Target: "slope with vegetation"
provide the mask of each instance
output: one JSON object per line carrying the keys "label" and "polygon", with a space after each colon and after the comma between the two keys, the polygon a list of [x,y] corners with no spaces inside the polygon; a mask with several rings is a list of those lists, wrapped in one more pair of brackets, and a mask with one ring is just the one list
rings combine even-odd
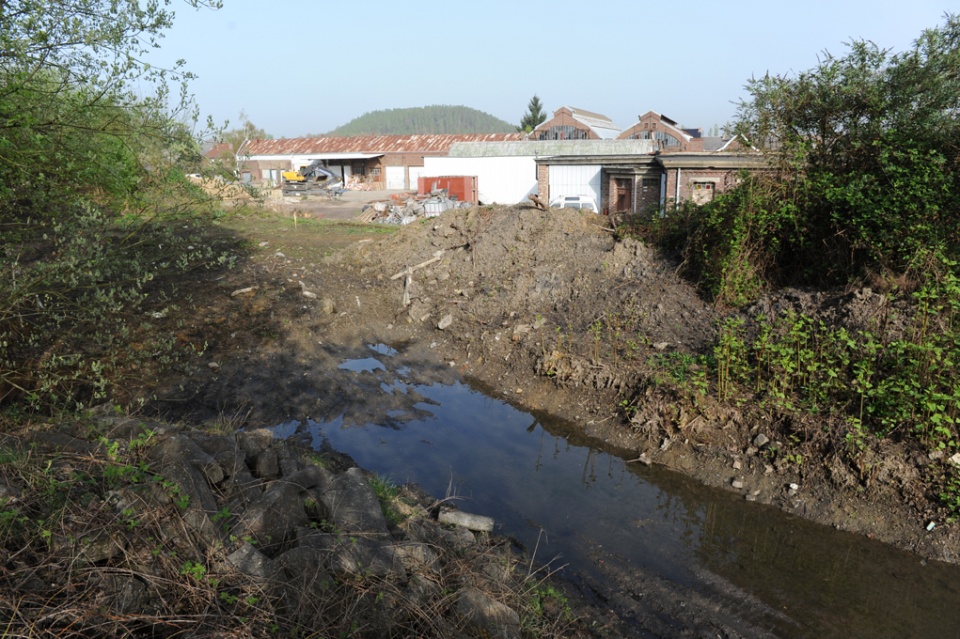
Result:
{"label": "slope with vegetation", "polygon": [[[195,229],[214,208],[184,177],[185,171],[198,171],[200,157],[189,123],[195,120],[195,110],[186,95],[170,96],[167,82],[190,79],[182,68],[158,69],[138,61],[173,20],[165,3],[124,7],[99,0],[72,2],[12,2],[0,7],[0,120],[0,344],[0,398],[25,400],[32,408],[73,407],[101,401],[128,375],[149,374],[150,362],[173,356],[174,340],[142,330],[144,313],[165,314],[175,310],[176,294],[155,284],[163,275],[230,266],[235,257],[220,240],[196,243]],[[142,362],[118,356],[118,346],[136,342]],[[192,7],[210,3],[190,0]]]}
{"label": "slope with vegetation", "polygon": [[[921,490],[940,499],[953,518],[960,515],[960,465],[949,460],[960,451],[960,394],[956,382],[960,360],[960,182],[960,17],[947,15],[943,25],[925,31],[910,50],[895,55],[869,42],[854,42],[844,57],[825,55],[817,67],[793,77],[766,76],[749,82],[750,99],[741,105],[737,131],[770,158],[771,170],[743,175],[739,187],[702,207],[688,207],[661,221],[635,229],[683,253],[685,272],[717,306],[738,309],[721,325],[717,346],[700,357],[716,377],[711,391],[720,401],[763,406],[780,422],[789,422],[796,453],[837,454],[848,460],[865,487],[880,470],[887,445],[903,444],[923,458]],[[810,291],[840,287],[871,301],[869,314],[842,323],[842,309],[815,304]],[[772,304],[767,293],[793,286],[794,292]]]}

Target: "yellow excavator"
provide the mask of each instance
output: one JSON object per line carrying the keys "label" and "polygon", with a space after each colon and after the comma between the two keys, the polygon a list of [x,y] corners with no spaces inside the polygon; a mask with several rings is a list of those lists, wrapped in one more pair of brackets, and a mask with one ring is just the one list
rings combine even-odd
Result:
{"label": "yellow excavator", "polygon": [[339,198],[345,191],[341,179],[329,169],[323,166],[320,160],[315,160],[298,171],[283,171],[281,188],[284,195],[291,195],[298,194],[305,195],[315,193],[325,194],[332,198]]}

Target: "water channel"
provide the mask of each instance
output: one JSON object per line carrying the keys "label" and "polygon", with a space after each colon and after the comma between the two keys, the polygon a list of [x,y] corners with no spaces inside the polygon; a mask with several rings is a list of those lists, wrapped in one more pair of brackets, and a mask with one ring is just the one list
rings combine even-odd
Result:
{"label": "water channel", "polygon": [[278,436],[306,438],[319,448],[325,440],[364,467],[398,483],[415,482],[438,499],[453,494],[462,510],[495,518],[498,532],[516,539],[540,561],[566,566],[565,571],[598,575],[597,562],[612,559],[684,587],[698,589],[716,576],[785,616],[771,631],[782,637],[919,637],[960,638],[960,568],[905,553],[865,538],[801,520],[769,506],[748,502],[730,492],[712,489],[665,470],[627,462],[577,435],[576,429],[560,420],[531,415],[462,383],[418,385],[404,379],[408,371],[390,364],[395,351],[383,345],[371,345],[370,357],[345,361],[342,370],[383,393],[410,395],[415,414],[385,414],[378,424],[345,424],[342,419],[285,423],[274,428]]}

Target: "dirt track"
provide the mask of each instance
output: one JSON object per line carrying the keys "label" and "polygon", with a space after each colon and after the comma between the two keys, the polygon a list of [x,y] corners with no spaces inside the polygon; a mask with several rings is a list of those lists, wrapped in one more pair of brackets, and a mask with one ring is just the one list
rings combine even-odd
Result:
{"label": "dirt track", "polygon": [[[654,360],[701,352],[711,343],[719,314],[676,274],[676,265],[637,241],[616,242],[606,217],[566,210],[541,211],[521,206],[462,209],[405,227],[383,239],[366,239],[324,260],[303,250],[298,258],[278,243],[301,244],[305,238],[276,237],[255,261],[204,290],[210,301],[194,316],[194,339],[208,341],[207,357],[217,365],[194,373],[159,402],[166,414],[199,422],[233,414],[258,425],[305,418],[365,422],[372,401],[393,401],[332,384],[328,375],[345,357],[358,356],[369,343],[401,345],[404,359],[423,381],[450,381],[456,376],[475,378],[521,407],[561,415],[581,425],[585,433],[636,456],[826,524],[859,532],[927,556],[957,562],[959,545],[954,526],[942,526],[928,535],[924,523],[937,514],[910,479],[917,473],[905,454],[891,448],[887,472],[865,489],[838,458],[826,458],[800,466],[761,453],[753,443],[758,434],[785,443],[784,424],[761,419],[748,408],[719,407],[707,397],[695,404],[654,383]],[[299,216],[344,219],[359,213],[357,201],[298,206]],[[869,302],[869,296],[835,295],[829,301],[853,309]],[[797,292],[770,301],[779,304],[808,302],[814,298]],[[629,399],[638,407],[629,421],[616,407]],[[734,475],[742,477],[745,489],[730,487]],[[256,286],[249,294],[232,296],[233,291]],[[788,486],[801,485],[800,496]]]}

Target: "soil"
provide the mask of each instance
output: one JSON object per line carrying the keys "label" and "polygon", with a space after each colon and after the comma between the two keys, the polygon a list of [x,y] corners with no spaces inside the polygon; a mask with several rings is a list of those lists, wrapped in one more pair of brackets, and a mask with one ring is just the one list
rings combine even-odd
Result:
{"label": "soil", "polygon": [[[896,442],[868,449],[871,465],[852,465],[838,437],[810,433],[843,432],[824,420],[812,425],[747,404],[737,407],[657,382],[658,363],[680,362],[711,347],[722,312],[709,304],[679,275],[677,262],[637,240],[617,241],[608,217],[566,209],[542,211],[530,206],[461,208],[386,233],[377,225],[330,224],[356,219],[366,203],[390,194],[350,193],[342,201],[272,202],[270,212],[232,216],[226,226],[257,249],[237,269],[183,283],[182,340],[205,346],[201,361],[184,365],[174,382],[128,389],[132,396],[152,397],[150,408],[166,417],[196,423],[214,421],[260,426],[305,419],[366,423],[386,407],[371,402],[404,402],[403,398],[338,385],[331,374],[345,358],[369,356],[368,344],[389,344],[421,382],[475,380],[524,410],[564,416],[592,438],[630,459],[661,465],[818,522],[871,537],[928,557],[957,563],[960,538],[919,477],[928,465],[944,463]],[[703,627],[725,628],[728,636],[767,636],[749,622],[722,620],[709,611],[679,631],[661,620],[690,613],[643,600],[644,579],[611,572],[609,583],[588,586],[595,599],[579,601],[594,636],[702,636]],[[883,296],[863,289],[831,292],[780,291],[761,302],[765,309],[793,307],[851,324],[875,314]],[[750,603],[741,603],[741,618],[757,617]],[[714,606],[686,597],[690,606],[706,612]],[[400,404],[386,409],[411,410]]]}

